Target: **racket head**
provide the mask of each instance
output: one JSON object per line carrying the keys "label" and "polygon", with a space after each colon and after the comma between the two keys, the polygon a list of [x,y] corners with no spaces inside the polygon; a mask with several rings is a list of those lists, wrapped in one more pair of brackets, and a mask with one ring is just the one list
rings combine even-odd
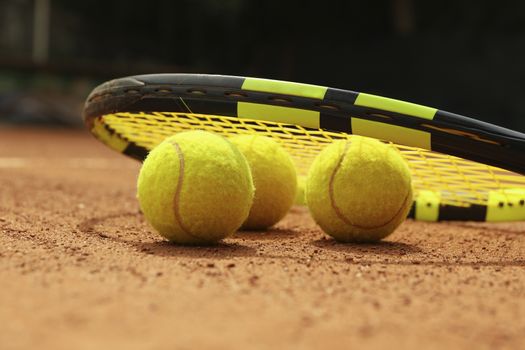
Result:
{"label": "racket head", "polygon": [[[129,77],[109,81],[94,89],[88,98],[84,110],[85,124],[94,136],[113,149],[142,161],[151,149],[168,136],[184,130],[200,129],[223,134],[227,136],[256,133],[271,137],[276,140],[292,155],[300,173],[305,175],[312,160],[323,147],[335,140],[351,138],[353,134],[377,138],[398,149],[408,162],[413,175],[416,198],[427,190],[439,193],[439,201],[433,203],[442,214],[437,216],[436,220],[461,218],[465,219],[498,221],[498,217],[508,220],[525,219],[524,209],[520,211],[520,200],[508,194],[510,189],[525,188],[525,169],[524,145],[525,135],[487,123],[428,107],[373,95],[312,85],[254,78],[196,74],[160,74]],[[505,209],[517,200],[513,214],[494,215],[493,212],[504,212],[499,205],[493,206],[490,197],[504,196]],[[424,215],[416,200],[413,210],[414,217],[423,219],[436,216]],[[450,208],[454,208],[454,214],[450,215]]]}

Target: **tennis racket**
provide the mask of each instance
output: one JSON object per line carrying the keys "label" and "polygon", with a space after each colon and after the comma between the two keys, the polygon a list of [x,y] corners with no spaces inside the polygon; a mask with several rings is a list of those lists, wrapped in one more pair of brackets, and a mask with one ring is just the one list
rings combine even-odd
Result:
{"label": "tennis racket", "polygon": [[141,161],[147,156],[148,152],[166,137],[184,130],[199,129],[219,133],[227,136],[256,133],[271,137],[280,143],[292,156],[301,175],[306,173],[313,159],[323,147],[335,140],[351,138],[353,134],[371,137],[387,142],[398,149],[408,162],[412,172],[415,195],[414,204],[409,215],[415,219],[431,221],[449,220],[504,221],[525,220],[525,134],[438,109],[369,94],[313,85],[264,79],[217,75],[193,74],[155,74],[133,76],[109,81],[95,88],[87,99],[84,110],[85,124],[94,136],[112,149]]}

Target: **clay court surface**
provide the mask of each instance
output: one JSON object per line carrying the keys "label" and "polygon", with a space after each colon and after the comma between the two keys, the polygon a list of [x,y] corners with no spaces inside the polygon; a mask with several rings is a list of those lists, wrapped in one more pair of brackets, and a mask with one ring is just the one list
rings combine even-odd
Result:
{"label": "clay court surface", "polygon": [[0,349],[93,349],[97,348],[172,349],[325,348],[329,349],[370,348],[523,349],[525,345],[525,223],[499,224],[469,223],[427,223],[408,221],[386,241],[372,245],[344,245],[327,238],[313,222],[304,208],[294,207],[284,220],[269,232],[240,232],[220,245],[209,247],[179,247],[166,242],[149,227],[140,213],[135,196],[135,184],[139,163],[107,149],[86,133],[45,129],[0,128],[0,314]]}

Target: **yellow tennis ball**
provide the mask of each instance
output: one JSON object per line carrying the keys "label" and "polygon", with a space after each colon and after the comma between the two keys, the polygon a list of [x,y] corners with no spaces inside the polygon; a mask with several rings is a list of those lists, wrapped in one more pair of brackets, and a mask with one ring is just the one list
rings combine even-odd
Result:
{"label": "yellow tennis ball", "polygon": [[354,136],[349,140],[337,141],[327,147],[317,156],[309,170],[306,187],[306,201],[314,219],[324,231],[339,241],[348,242],[356,241],[367,242],[379,240],[389,235],[405,220],[412,202],[411,174],[407,164],[396,148],[371,138]]}
{"label": "yellow tennis ball", "polygon": [[295,167],[291,158],[281,146],[270,138],[258,135],[244,135],[233,137],[231,140],[245,156],[250,166],[255,187],[255,193],[253,203],[248,217],[242,226],[245,229],[263,229],[271,226],[275,224],[284,217],[293,204],[297,188],[297,177]]}
{"label": "yellow tennis ball", "polygon": [[297,189],[296,196],[294,202],[294,204],[302,206],[306,205],[305,193],[306,177],[304,176],[298,176],[297,181]]}
{"label": "yellow tennis ball", "polygon": [[254,188],[249,166],[245,158],[233,144],[225,138],[211,133],[200,131],[181,132],[166,139],[151,151],[143,163],[138,179],[138,198],[145,217],[160,234],[171,241],[183,244],[203,244],[216,242],[235,232],[247,218],[253,200]]}

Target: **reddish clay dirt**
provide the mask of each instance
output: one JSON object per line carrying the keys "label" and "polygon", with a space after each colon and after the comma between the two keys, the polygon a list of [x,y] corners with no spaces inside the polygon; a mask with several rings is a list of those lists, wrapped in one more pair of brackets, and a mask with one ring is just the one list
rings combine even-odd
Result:
{"label": "reddish clay dirt", "polygon": [[68,131],[0,129],[0,322],[0,349],[90,349],[101,348],[152,349],[343,348],[467,349],[525,348],[525,223],[500,224],[407,222],[383,243],[366,245],[338,244],[323,234],[310,218],[306,209],[295,206],[284,220],[269,232],[242,232],[214,247],[180,247],[166,242],[150,228],[139,211],[135,195],[135,184],[139,164],[106,148],[85,133]]}

